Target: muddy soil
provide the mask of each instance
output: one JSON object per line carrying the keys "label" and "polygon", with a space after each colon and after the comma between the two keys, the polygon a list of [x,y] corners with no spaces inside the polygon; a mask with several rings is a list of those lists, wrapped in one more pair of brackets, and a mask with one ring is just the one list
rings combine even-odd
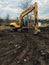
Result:
{"label": "muddy soil", "polygon": [[[28,30],[28,32],[11,32],[8,30],[1,30],[0,33],[0,65],[49,65],[49,30],[45,30],[38,34],[39,35],[34,35],[33,32],[33,30]],[[43,50],[43,52],[40,51]],[[44,54],[45,53],[45,55],[41,55]]]}

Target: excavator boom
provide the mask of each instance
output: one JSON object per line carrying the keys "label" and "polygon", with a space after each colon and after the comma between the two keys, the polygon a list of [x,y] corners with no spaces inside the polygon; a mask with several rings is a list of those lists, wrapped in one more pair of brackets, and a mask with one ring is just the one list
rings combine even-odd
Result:
{"label": "excavator boom", "polygon": [[29,7],[28,9],[21,13],[20,17],[19,18],[19,22],[20,26],[23,19],[23,17],[29,13],[33,10],[34,10],[34,7]]}
{"label": "excavator boom", "polygon": [[34,7],[29,7],[28,9],[21,13],[23,14],[19,15],[23,17],[32,11],[33,9],[34,11]]}
{"label": "excavator boom", "polygon": [[30,7],[23,12],[21,14],[19,18],[19,22],[20,26],[22,22],[24,16],[28,14],[32,11],[34,11],[34,23],[37,23],[38,13],[38,5],[35,1],[35,3],[33,7]]}

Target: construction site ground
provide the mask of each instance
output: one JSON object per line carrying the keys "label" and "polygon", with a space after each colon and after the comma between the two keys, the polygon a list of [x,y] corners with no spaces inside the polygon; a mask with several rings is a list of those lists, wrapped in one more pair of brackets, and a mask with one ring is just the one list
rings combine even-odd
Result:
{"label": "construction site ground", "polygon": [[[20,32],[12,32],[8,30],[3,30],[5,29],[1,30],[0,31],[0,65],[49,65],[49,59],[47,56],[47,55],[48,54],[49,57],[49,27],[48,29],[46,28],[42,30],[38,35],[34,35],[33,32],[33,30],[31,29],[28,30],[28,32],[24,32],[26,31],[22,32],[18,31]],[[45,55],[46,56],[41,56],[41,55],[39,51],[40,50],[42,50],[40,49],[44,50],[45,53],[48,53]]]}

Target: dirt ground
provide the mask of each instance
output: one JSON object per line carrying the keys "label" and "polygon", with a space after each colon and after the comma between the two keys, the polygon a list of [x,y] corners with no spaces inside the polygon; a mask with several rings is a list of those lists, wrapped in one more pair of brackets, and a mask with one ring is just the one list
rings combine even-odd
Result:
{"label": "dirt ground", "polygon": [[37,35],[34,35],[33,32],[33,30],[28,30],[28,32],[11,32],[8,30],[1,30],[0,33],[0,65],[49,65],[49,30],[45,29],[47,30],[41,31],[42,32]]}

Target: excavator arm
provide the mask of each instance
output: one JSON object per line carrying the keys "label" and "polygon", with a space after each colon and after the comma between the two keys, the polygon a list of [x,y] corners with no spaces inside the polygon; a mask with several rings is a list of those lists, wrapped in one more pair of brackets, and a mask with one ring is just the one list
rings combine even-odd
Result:
{"label": "excavator arm", "polygon": [[10,23],[10,26],[14,26],[16,28],[20,28],[23,20],[23,17],[29,13],[33,10],[34,10],[34,7],[29,7],[29,8],[20,14],[18,21],[18,23],[14,22]]}
{"label": "excavator arm", "polygon": [[37,2],[35,2],[34,7],[35,7],[34,10],[34,25],[33,25],[35,32],[35,34],[39,32],[40,32],[40,30],[37,24],[38,22],[38,7]]}

